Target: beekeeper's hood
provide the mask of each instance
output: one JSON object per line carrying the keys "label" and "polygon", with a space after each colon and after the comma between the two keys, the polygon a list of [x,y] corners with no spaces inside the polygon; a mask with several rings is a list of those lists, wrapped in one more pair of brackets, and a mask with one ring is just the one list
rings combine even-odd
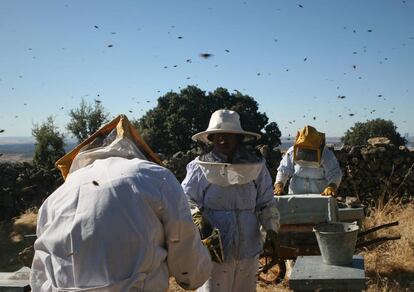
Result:
{"label": "beekeeper's hood", "polygon": [[101,128],[67,154],[58,160],[55,164],[65,179],[71,173],[94,162],[96,159],[104,159],[110,157],[123,157],[129,159],[137,158],[152,161],[161,165],[161,161],[145,142],[124,114],[119,116]]}
{"label": "beekeeper's hood", "polygon": [[317,131],[314,127],[307,125],[301,130],[297,132],[296,140],[294,146],[294,161],[299,164],[304,166],[311,167],[319,167],[320,165],[322,152],[325,145],[325,134]]}

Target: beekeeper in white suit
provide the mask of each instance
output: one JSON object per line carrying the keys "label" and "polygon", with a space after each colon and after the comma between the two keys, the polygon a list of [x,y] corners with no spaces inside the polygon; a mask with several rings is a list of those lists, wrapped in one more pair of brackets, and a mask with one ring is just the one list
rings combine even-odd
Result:
{"label": "beekeeper in white suit", "polygon": [[325,134],[317,131],[314,127],[308,125],[298,132],[294,145],[287,150],[280,163],[276,177],[274,189],[275,195],[284,195],[284,187],[290,178],[289,189],[289,194],[321,194],[327,196],[336,196],[342,177],[342,172],[334,153],[325,146]]}
{"label": "beekeeper in white suit", "polygon": [[64,176],[68,175],[64,184],[48,197],[39,210],[35,254],[31,271],[31,288],[35,291],[167,291],[169,276],[173,276],[184,289],[194,289],[202,285],[208,278],[212,265],[208,250],[202,245],[198,231],[192,220],[188,204],[180,185],[170,171],[148,160],[159,161],[128,121],[125,116],[120,116],[92,136],[56,163]]}
{"label": "beekeeper in white suit", "polygon": [[271,178],[263,160],[247,150],[243,145],[243,141],[257,139],[261,136],[256,133],[245,131],[241,127],[238,113],[230,110],[218,110],[212,114],[207,130],[193,135],[193,140],[213,145],[213,151],[198,157],[187,165],[187,174],[182,184],[185,193],[188,197],[193,215],[202,214],[197,219],[200,229],[208,225],[219,230],[224,252],[224,262],[213,262],[213,270],[209,280],[197,291],[221,291],[226,292],[255,291],[256,285],[258,262],[258,256],[262,252],[263,244],[260,231],[261,225],[266,232],[265,249],[271,248],[275,249],[279,224],[279,215],[273,195]]}

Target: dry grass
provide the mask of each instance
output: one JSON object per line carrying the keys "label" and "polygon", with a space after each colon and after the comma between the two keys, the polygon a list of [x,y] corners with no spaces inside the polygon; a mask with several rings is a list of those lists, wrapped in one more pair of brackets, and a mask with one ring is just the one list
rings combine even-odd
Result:
{"label": "dry grass", "polygon": [[23,264],[19,259],[19,253],[26,248],[32,245],[35,238],[29,238],[23,236],[26,235],[35,233],[37,214],[37,210],[29,210],[20,216],[9,221],[0,222],[0,271],[5,272],[10,272],[15,271],[23,266]]}
{"label": "dry grass", "polygon": [[24,240],[24,235],[33,234],[37,233],[36,232],[37,218],[37,210],[35,209],[30,209],[25,212],[25,213],[18,217],[13,220],[12,229],[12,230],[9,237],[14,242],[19,242]]}
{"label": "dry grass", "polygon": [[368,228],[393,221],[399,221],[399,226],[389,228],[381,230],[371,236],[401,235],[401,239],[396,241],[390,241],[376,247],[366,250],[362,253],[365,259],[366,275],[370,278],[368,284],[368,291],[414,291],[414,232],[413,228],[414,210],[414,204],[408,204],[402,205],[395,202],[391,202],[370,211],[370,215],[364,221],[364,228]]}

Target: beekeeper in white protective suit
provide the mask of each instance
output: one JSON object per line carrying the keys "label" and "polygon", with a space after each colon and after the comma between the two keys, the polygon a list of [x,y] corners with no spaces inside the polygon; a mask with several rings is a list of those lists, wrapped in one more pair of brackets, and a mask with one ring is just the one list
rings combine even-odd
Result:
{"label": "beekeeper in white protective suit", "polygon": [[193,222],[186,198],[179,183],[170,171],[148,160],[159,161],[128,121],[125,116],[119,116],[58,161],[57,165],[66,179],[65,183],[46,199],[39,211],[35,252],[31,273],[31,288],[36,291],[167,291],[169,276],[173,276],[184,289],[194,289],[202,285],[208,278],[212,265],[208,250],[201,244],[199,232]]}
{"label": "beekeeper in white protective suit", "polygon": [[187,174],[182,184],[185,193],[188,197],[192,213],[196,223],[201,230],[210,228],[219,230],[224,253],[223,261],[213,262],[213,270],[209,279],[198,291],[221,291],[226,292],[237,291],[255,291],[256,283],[256,274],[258,266],[258,257],[263,248],[260,229],[261,225],[267,233],[264,248],[275,249],[279,224],[279,215],[273,195],[271,178],[263,160],[247,150],[243,145],[243,141],[258,139],[261,135],[251,132],[244,131],[241,126],[238,113],[230,110],[218,110],[212,114],[209,125],[206,131],[195,134],[191,139],[213,145],[213,151],[198,157],[187,165]]}
{"label": "beekeeper in white protective suit", "polygon": [[283,195],[286,183],[290,178],[289,189],[289,194],[320,194],[328,196],[335,196],[342,178],[342,172],[334,153],[325,146],[325,134],[319,132],[313,127],[307,125],[298,133],[294,145],[287,150],[281,161],[277,172],[274,191],[275,195]]}

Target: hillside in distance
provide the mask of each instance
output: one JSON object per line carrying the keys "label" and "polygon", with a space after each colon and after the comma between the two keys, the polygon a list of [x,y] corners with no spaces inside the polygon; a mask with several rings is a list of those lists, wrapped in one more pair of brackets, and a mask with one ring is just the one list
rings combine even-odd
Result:
{"label": "hillside in distance", "polygon": [[[30,161],[34,155],[35,145],[35,140],[31,137],[0,137],[0,154],[1,152],[0,160],[5,161]],[[67,152],[73,149],[76,145],[78,144],[72,141],[66,143],[65,150]]]}
{"label": "hillside in distance", "polygon": [[[0,160],[25,161],[31,160],[33,156],[35,148],[35,140],[31,137],[0,137],[0,152],[4,155],[0,156]],[[282,137],[281,140],[282,144],[278,147],[283,151],[287,149],[294,144],[294,138],[288,137]],[[340,141],[340,137],[326,137],[326,144],[333,145],[336,150],[342,147],[342,142]],[[74,148],[78,144],[74,141],[66,142],[65,151],[68,152]],[[408,137],[407,147],[414,149],[414,137]]]}

